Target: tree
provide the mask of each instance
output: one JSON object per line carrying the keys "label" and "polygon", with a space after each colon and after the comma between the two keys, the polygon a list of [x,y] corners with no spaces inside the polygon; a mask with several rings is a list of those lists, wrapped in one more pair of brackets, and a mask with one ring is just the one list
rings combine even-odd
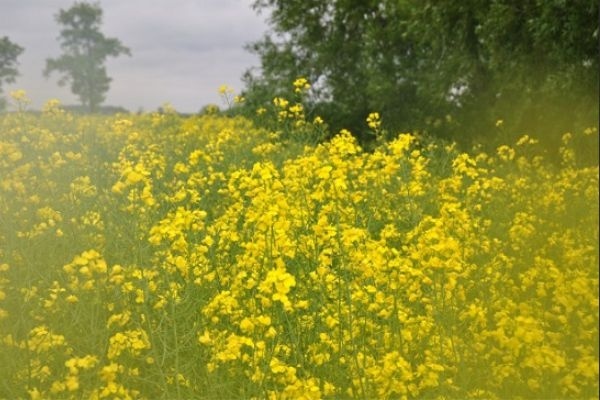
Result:
{"label": "tree", "polygon": [[[2,92],[2,83],[12,83],[18,75],[17,64],[17,57],[23,52],[23,48],[16,44],[10,41],[8,37],[0,38],[0,95]],[[4,99],[0,99],[0,111],[5,107],[5,103]]]}
{"label": "tree", "polygon": [[453,0],[442,2],[427,0],[414,11],[408,34],[421,49],[425,49],[433,56],[422,55],[422,63],[418,78],[419,86],[426,97],[440,100],[450,92],[458,93],[450,104],[450,112],[457,117],[460,130],[472,138],[490,131],[490,127],[499,119],[505,120],[505,131],[517,136],[524,133],[545,134],[544,142],[557,145],[562,134],[573,129],[581,129],[598,124],[598,33],[598,1],[580,0],[569,2],[558,0],[495,0],[487,2]]}
{"label": "tree", "polygon": [[249,47],[262,59],[259,72],[248,71],[245,76],[246,88],[244,96],[250,106],[265,101],[264,93],[279,92],[299,75],[318,83],[313,104],[334,128],[346,127],[357,133],[366,129],[364,121],[369,112],[379,111],[391,132],[421,130],[455,139],[475,140],[483,133],[493,131],[497,120],[505,119],[505,130],[516,134],[542,132],[556,138],[565,131],[598,124],[598,3],[594,0],[496,0],[484,1],[466,0],[255,0],[254,8],[259,11],[269,10],[271,30],[262,40]]}
{"label": "tree", "polygon": [[62,49],[64,53],[60,57],[47,59],[44,75],[48,77],[52,72],[56,71],[62,74],[58,83],[61,87],[70,82],[71,91],[78,96],[82,104],[91,112],[95,112],[100,104],[104,101],[105,95],[109,88],[111,80],[108,76],[104,65],[107,57],[116,57],[122,54],[131,55],[130,50],[121,44],[118,39],[105,37],[100,31],[102,20],[102,10],[98,4],[91,4],[83,2],[77,2],[67,10],[60,10],[56,17],[57,22],[63,27],[58,38]]}

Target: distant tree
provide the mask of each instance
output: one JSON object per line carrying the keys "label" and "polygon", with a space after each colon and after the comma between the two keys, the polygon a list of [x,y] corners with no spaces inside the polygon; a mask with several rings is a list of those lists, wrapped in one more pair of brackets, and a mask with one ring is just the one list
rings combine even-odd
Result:
{"label": "distant tree", "polygon": [[44,75],[48,77],[52,72],[56,71],[62,74],[58,83],[61,87],[69,83],[73,93],[78,96],[82,104],[91,112],[96,112],[99,106],[105,99],[105,95],[109,88],[111,80],[108,76],[104,65],[107,57],[116,57],[122,54],[131,55],[130,50],[121,44],[118,39],[105,37],[100,31],[102,20],[102,10],[99,5],[82,2],[77,2],[67,10],[60,10],[56,17],[57,22],[62,26],[58,39],[60,43],[63,53],[60,57],[47,59]]}
{"label": "distant tree", "polygon": [[[2,92],[2,83],[12,83],[18,75],[17,64],[18,64],[17,59],[19,55],[23,52],[23,48],[9,40],[6,36],[0,39],[0,95]],[[0,97],[0,111],[5,107],[5,100]]]}

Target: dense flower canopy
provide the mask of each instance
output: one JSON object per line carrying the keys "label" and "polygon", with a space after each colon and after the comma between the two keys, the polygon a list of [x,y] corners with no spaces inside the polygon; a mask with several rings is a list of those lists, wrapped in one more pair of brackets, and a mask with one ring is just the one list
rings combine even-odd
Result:
{"label": "dense flower canopy", "polygon": [[[22,112],[0,116],[0,379],[0,395],[10,398],[236,398],[309,399],[326,398],[588,398],[598,394],[598,166],[582,166],[572,143],[599,135],[596,129],[564,135],[560,164],[548,162],[529,135],[493,154],[460,152],[453,146],[405,133],[369,152],[363,151],[347,131],[320,145],[296,146],[281,132],[256,129],[248,120],[208,114],[183,118],[167,108],[161,113],[107,117],[70,115],[52,101],[39,116]],[[311,126],[320,129],[322,121],[307,122],[300,110],[289,127],[299,135]],[[380,116],[373,112],[366,123],[377,129]],[[275,112],[290,110],[278,99]],[[303,91],[308,83],[297,81],[294,86]]]}

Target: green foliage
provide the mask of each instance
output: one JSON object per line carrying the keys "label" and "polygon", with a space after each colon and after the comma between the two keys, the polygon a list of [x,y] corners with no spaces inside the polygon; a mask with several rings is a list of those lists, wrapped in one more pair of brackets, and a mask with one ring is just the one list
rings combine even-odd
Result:
{"label": "green foliage", "polygon": [[54,71],[63,74],[58,82],[61,87],[69,82],[73,93],[79,97],[82,104],[91,112],[95,112],[100,104],[104,101],[111,80],[108,76],[104,64],[108,56],[116,57],[122,54],[130,55],[130,50],[121,44],[118,39],[105,37],[100,31],[102,20],[102,10],[99,5],[82,2],[75,4],[67,10],[61,10],[55,18],[62,27],[59,38],[64,53],[59,58],[48,58],[44,74],[47,78]]}
{"label": "green foliage", "polygon": [[428,97],[439,98],[461,84],[464,92],[455,98],[457,106],[450,110],[459,120],[460,129],[475,137],[500,118],[505,120],[505,131],[517,134],[538,130],[547,132],[548,140],[558,144],[561,132],[596,124],[598,119],[598,3],[591,1],[580,1],[569,3],[561,1],[527,1],[497,0],[483,3],[451,1],[440,4],[429,0],[416,12],[409,28],[410,36],[418,40],[418,47],[429,50],[435,57],[420,56],[423,61],[421,87]]}
{"label": "green foliage", "polygon": [[558,145],[561,132],[596,125],[598,118],[598,3],[590,0],[571,2],[530,0],[454,1],[354,1],[258,0],[253,3],[256,10],[270,12],[271,32],[249,48],[261,57],[261,72],[248,71],[245,77],[247,105],[254,107],[269,100],[265,94],[280,93],[296,76],[306,76],[313,83],[312,102],[334,129],[349,128],[360,137],[365,129],[364,119],[371,111],[379,111],[391,131],[425,131],[467,143],[479,140],[482,132],[490,132],[497,120],[504,119],[504,132],[513,137],[500,137],[497,141],[507,141],[525,132],[545,131],[549,137],[546,142]]}
{"label": "green foliage", "polygon": [[[9,38],[5,36],[6,37],[0,38],[0,95],[2,92],[2,83],[11,83],[15,81],[16,76],[18,76],[17,63],[17,59],[24,49],[15,43],[11,42]],[[0,99],[0,111],[5,107],[5,103],[4,99]]]}

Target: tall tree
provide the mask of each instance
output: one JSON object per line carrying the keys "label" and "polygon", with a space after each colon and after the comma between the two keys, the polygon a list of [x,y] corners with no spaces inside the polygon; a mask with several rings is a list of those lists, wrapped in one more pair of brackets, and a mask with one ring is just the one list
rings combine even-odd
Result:
{"label": "tall tree", "polygon": [[[9,40],[6,36],[0,39],[0,95],[2,92],[2,83],[12,83],[18,75],[17,64],[18,64],[17,60],[19,56],[23,51],[23,48]],[[0,97],[0,111],[5,107],[5,100]]]}
{"label": "tall tree", "polygon": [[130,50],[121,44],[118,39],[105,37],[100,30],[102,22],[102,10],[97,3],[76,2],[69,10],[60,10],[56,17],[57,22],[62,26],[58,39],[60,43],[63,53],[60,57],[47,59],[44,75],[48,77],[52,72],[57,71],[62,75],[58,82],[61,87],[69,83],[73,93],[78,96],[82,104],[87,107],[90,112],[95,112],[100,104],[105,100],[105,95],[109,88],[111,80],[108,76],[106,71],[105,62],[108,57],[116,57],[122,54],[131,55]]}
{"label": "tall tree", "polygon": [[250,106],[262,101],[265,93],[278,91],[299,75],[309,76],[323,95],[314,97],[315,104],[335,127],[337,118],[356,132],[365,126],[364,119],[370,111],[379,111],[391,130],[427,130],[438,135],[472,139],[493,128],[497,119],[505,119],[505,131],[522,132],[553,132],[557,138],[559,131],[598,123],[598,2],[594,0],[492,0],[488,1],[462,0],[255,0],[254,9],[270,12],[270,29],[265,38],[249,47],[262,58],[259,73],[249,71],[245,76],[247,88],[244,94]]}

